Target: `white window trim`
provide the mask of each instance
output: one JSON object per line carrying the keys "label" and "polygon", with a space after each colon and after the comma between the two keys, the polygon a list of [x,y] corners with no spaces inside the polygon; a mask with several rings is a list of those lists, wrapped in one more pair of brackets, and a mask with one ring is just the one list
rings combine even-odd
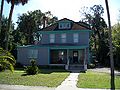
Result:
{"label": "white window trim", "polygon": [[66,33],[62,33],[64,34],[61,34],[61,41],[62,43],[66,43]]}
{"label": "white window trim", "polygon": [[79,34],[78,33],[74,33],[73,36],[73,41],[74,43],[78,43],[79,41]]}
{"label": "white window trim", "polygon": [[55,34],[50,34],[49,37],[50,43],[55,43]]}

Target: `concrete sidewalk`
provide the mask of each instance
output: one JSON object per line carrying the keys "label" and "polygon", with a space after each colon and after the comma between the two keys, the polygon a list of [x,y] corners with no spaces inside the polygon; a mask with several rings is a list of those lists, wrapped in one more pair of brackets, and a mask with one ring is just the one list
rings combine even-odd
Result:
{"label": "concrete sidewalk", "polygon": [[[59,86],[58,88],[42,87],[43,86],[30,86],[16,85],[0,85],[0,90],[107,90],[105,89],[96,89],[82,88],[75,88],[77,87],[73,88],[75,86],[71,87],[67,87],[65,84],[66,87]],[[111,89],[106,89],[109,90]]]}
{"label": "concrete sidewalk", "polygon": [[31,86],[17,85],[4,85],[0,84],[0,90],[55,90],[55,88],[46,87],[38,86]]}

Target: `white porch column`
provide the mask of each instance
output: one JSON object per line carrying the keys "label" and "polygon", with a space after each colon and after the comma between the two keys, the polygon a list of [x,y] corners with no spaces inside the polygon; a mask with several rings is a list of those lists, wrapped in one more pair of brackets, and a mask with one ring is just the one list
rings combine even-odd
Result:
{"label": "white porch column", "polygon": [[68,70],[69,68],[69,49],[67,49],[67,64],[65,65],[65,69]]}

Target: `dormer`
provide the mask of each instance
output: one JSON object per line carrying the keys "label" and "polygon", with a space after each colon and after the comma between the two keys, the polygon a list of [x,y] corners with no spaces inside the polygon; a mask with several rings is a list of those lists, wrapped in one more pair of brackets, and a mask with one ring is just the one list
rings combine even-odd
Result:
{"label": "dormer", "polygon": [[58,28],[61,29],[71,29],[71,22],[67,20],[63,20],[58,23]]}

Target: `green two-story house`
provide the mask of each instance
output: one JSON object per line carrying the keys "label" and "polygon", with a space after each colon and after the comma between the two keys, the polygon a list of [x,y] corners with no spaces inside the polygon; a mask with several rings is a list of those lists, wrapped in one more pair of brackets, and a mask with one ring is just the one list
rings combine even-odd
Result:
{"label": "green two-story house", "polygon": [[19,62],[24,65],[28,65],[30,63],[30,59],[34,58],[37,62],[38,65],[42,65],[55,66],[53,65],[60,66],[64,66],[66,70],[76,69],[83,70],[87,70],[87,65],[89,61],[89,42],[90,32],[91,32],[90,28],[86,23],[80,22],[75,22],[66,18],[64,18],[49,26],[44,28],[39,31],[38,31],[40,39],[38,40],[40,41],[36,41],[35,45],[31,45],[23,46],[18,47],[18,51],[17,62]]}

